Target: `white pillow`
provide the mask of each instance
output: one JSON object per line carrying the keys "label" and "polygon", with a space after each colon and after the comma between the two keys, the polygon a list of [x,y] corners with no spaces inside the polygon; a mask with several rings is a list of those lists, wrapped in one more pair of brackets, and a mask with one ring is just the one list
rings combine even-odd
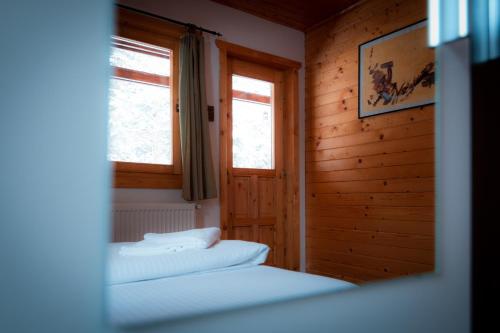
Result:
{"label": "white pillow", "polygon": [[179,232],[165,233],[148,233],[144,235],[144,240],[136,243],[123,245],[119,253],[125,256],[144,256],[164,254],[183,251],[191,249],[205,249],[211,246],[219,240],[221,233],[219,228],[211,227],[210,228],[194,229]]}
{"label": "white pillow", "polygon": [[120,249],[123,245],[132,243],[111,243],[110,248],[108,270],[108,284],[115,284],[154,279],[189,274],[240,265],[258,265],[264,263],[267,257],[270,248],[267,245],[258,243],[235,240],[225,240],[217,243],[211,247],[206,249],[193,249],[175,253],[150,256],[123,256],[119,254]]}

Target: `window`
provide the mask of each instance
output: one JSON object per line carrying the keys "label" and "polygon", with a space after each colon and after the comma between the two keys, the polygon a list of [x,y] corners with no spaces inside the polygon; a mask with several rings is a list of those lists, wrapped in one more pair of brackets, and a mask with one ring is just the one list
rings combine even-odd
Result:
{"label": "window", "polygon": [[115,187],[148,188],[181,188],[180,153],[177,106],[177,59],[180,33],[165,22],[119,8],[117,15],[117,33],[112,39],[110,58],[112,69],[109,94],[108,159],[115,164]]}
{"label": "window", "polygon": [[112,161],[166,165],[172,165],[172,120],[170,79],[171,65],[170,58],[171,50],[152,46],[114,36],[110,62],[114,69],[114,75],[110,82],[109,131],[109,142],[108,159]]}
{"label": "window", "polygon": [[272,99],[273,83],[237,75],[232,75],[232,111],[233,167],[238,168],[261,169],[274,169],[274,114],[272,104]]}

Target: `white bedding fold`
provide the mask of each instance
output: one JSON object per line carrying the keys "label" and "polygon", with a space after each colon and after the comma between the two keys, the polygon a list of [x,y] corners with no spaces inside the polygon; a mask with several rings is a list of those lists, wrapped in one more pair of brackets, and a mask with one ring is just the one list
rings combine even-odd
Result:
{"label": "white bedding fold", "polygon": [[147,256],[165,254],[193,249],[205,249],[211,246],[220,239],[220,229],[215,227],[208,228],[194,229],[185,231],[169,233],[148,233],[144,235],[144,240],[135,243],[122,245],[119,254],[126,256]]}
{"label": "white bedding fold", "polygon": [[265,262],[269,249],[268,245],[250,242],[234,240],[225,240],[217,243],[211,247],[206,249],[193,249],[175,253],[147,256],[124,256],[119,254],[121,247],[130,243],[114,243],[110,244],[110,252],[108,268],[108,284],[116,284],[154,279],[208,271],[238,265],[258,265]]}
{"label": "white bedding fold", "polygon": [[197,243],[188,243],[186,242],[178,244],[160,244],[146,240],[138,242],[127,244],[122,246],[119,251],[119,254],[123,256],[150,256],[173,253],[187,250],[191,249],[204,248]]}
{"label": "white bedding fold", "polygon": [[215,227],[205,228],[193,229],[179,232],[163,233],[146,233],[144,236],[144,240],[152,241],[156,243],[177,245],[186,243],[189,244],[195,244],[202,248],[208,248],[220,239],[221,232],[219,228]]}

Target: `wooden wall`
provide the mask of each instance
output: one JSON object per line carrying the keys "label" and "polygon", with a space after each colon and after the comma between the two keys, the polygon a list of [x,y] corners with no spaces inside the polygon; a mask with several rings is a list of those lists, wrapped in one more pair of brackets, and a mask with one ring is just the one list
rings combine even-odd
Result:
{"label": "wooden wall", "polygon": [[336,277],[358,283],[434,270],[434,105],[359,120],[357,115],[358,73],[358,45],[379,36],[426,18],[426,0],[368,0],[306,33],[306,232],[307,272]]}

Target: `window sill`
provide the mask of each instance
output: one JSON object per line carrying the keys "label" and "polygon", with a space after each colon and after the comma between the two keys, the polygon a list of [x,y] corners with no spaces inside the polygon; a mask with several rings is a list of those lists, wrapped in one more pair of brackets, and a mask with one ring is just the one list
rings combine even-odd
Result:
{"label": "window sill", "polygon": [[182,175],[178,174],[162,174],[156,173],[134,172],[128,172],[116,171],[114,177],[114,188],[120,188],[163,189],[182,189]]}
{"label": "window sill", "polygon": [[182,189],[182,175],[174,173],[174,166],[155,165],[132,163],[125,163],[121,162],[114,165],[114,188],[165,189]]}

